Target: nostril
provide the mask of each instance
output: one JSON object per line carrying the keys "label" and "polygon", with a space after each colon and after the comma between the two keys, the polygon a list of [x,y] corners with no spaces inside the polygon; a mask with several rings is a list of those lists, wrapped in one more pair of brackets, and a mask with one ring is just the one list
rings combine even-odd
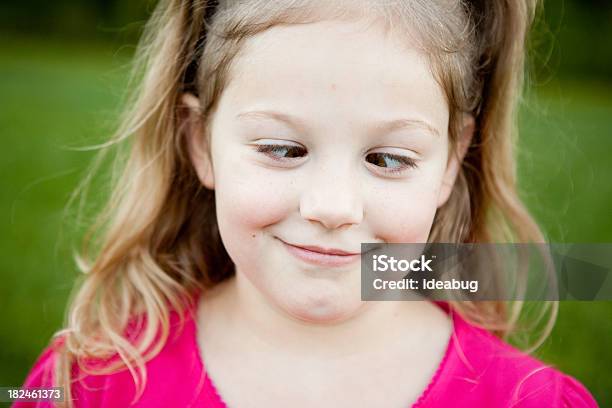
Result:
{"label": "nostril", "polygon": [[307,221],[324,225],[328,229],[337,229],[343,226],[359,225],[362,222],[364,213],[362,206],[356,201],[345,205],[333,199],[328,199],[324,205],[312,205],[308,203],[301,203],[300,208],[300,215]]}

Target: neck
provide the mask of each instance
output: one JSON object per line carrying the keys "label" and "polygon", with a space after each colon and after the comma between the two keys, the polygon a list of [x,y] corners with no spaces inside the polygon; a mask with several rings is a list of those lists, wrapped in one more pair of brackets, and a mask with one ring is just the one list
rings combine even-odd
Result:
{"label": "neck", "polygon": [[221,330],[226,335],[222,336],[234,346],[251,351],[280,353],[302,356],[307,349],[309,358],[334,359],[372,353],[387,352],[395,347],[405,349],[424,341],[442,324],[448,324],[448,316],[430,301],[391,301],[363,302],[358,310],[351,316],[343,320],[323,323],[300,320],[288,314],[275,305],[271,304],[242,274],[238,274],[207,293],[203,293],[200,311],[200,321],[205,332],[204,336],[210,335],[209,331]]}

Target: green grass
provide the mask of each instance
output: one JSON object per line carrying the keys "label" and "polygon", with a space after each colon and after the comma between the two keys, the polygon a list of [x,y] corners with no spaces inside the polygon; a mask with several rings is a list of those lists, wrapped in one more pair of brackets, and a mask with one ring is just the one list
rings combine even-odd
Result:
{"label": "green grass", "polygon": [[4,326],[0,330],[0,385],[20,385],[33,360],[62,322],[65,303],[77,274],[72,262],[73,234],[77,227],[70,213],[64,213],[67,200],[81,178],[92,156],[91,152],[79,152],[72,148],[94,144],[108,132],[125,76],[117,68],[126,61],[107,46],[78,46],[22,40],[1,43],[0,56],[0,132],[4,145],[1,151],[2,196],[0,200],[0,227],[3,233],[0,243],[0,270],[3,280],[0,290]]}
{"label": "green grass", "polygon": [[[116,55],[114,48],[100,45],[75,45],[13,39],[0,43],[0,135],[5,142],[0,153],[0,172],[2,176],[2,195],[0,199],[0,227],[4,237],[0,241],[0,270],[3,280],[0,293],[3,326],[0,330],[0,386],[19,385],[53,332],[61,326],[64,308],[76,274],[71,258],[75,232],[81,230],[70,213],[63,213],[69,195],[82,177],[92,153],[74,151],[71,147],[89,145],[102,140],[111,128],[121,92],[125,84],[125,74],[117,68],[126,62],[127,51]],[[608,157],[612,149],[612,88],[609,84],[568,83],[552,83],[536,90],[523,110],[520,176],[523,197],[553,242],[612,242],[612,184],[608,179],[612,173],[612,162]],[[612,330],[612,302],[562,302],[558,322],[552,335],[539,352],[540,357],[579,379],[591,390],[602,406],[612,406],[612,380],[608,373],[612,358],[609,347]]]}
{"label": "green grass", "polygon": [[[550,242],[612,242],[612,162],[610,158],[612,147],[612,83],[565,82],[560,84],[554,82],[537,89],[526,102],[522,111],[519,178],[523,196],[533,214],[545,230]],[[589,388],[601,406],[612,406],[612,381],[606,369],[612,365],[612,354],[609,347],[612,331],[612,302],[561,302],[557,323],[549,339],[539,351],[538,356],[577,378]]]}

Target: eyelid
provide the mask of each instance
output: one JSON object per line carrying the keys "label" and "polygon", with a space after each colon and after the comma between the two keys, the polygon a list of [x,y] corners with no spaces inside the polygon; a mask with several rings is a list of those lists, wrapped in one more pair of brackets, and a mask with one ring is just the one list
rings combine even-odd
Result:
{"label": "eyelid", "polygon": [[275,149],[281,149],[285,148],[290,149],[294,149],[292,148],[307,150],[299,144],[277,143],[258,143],[254,145],[257,152],[264,154],[272,159],[276,161],[283,162],[298,159],[305,157],[307,153],[301,157],[279,157],[272,154]]}
{"label": "eyelid", "polygon": [[[401,163],[403,165],[399,167],[388,168],[369,163],[370,165],[375,167],[380,172],[387,174],[400,174],[408,171],[408,170],[418,168],[418,159],[417,159],[405,154],[399,154],[386,151],[380,151],[374,150],[365,153],[366,158],[370,154],[378,154],[386,156]],[[285,162],[304,158],[308,153],[306,152],[302,157],[279,157],[272,154],[275,149],[292,148],[307,150],[305,147],[297,143],[285,141],[284,143],[259,143],[253,144],[257,152],[264,154],[274,160],[280,162]]]}
{"label": "eyelid", "polygon": [[368,163],[368,164],[376,168],[376,172],[377,171],[387,174],[395,175],[404,173],[412,169],[415,169],[419,167],[418,160],[412,157],[406,155],[400,154],[395,154],[387,152],[376,151],[372,151],[367,154],[378,154],[385,155],[392,158],[392,159],[400,162],[403,165],[399,167],[388,168],[375,165],[376,164]]}
{"label": "eyelid", "polygon": [[[301,146],[303,147],[300,143],[285,139],[257,139],[257,142],[259,142],[263,141],[264,143],[254,143],[256,144],[270,145],[268,144],[276,145],[284,145],[288,144]],[[268,143],[270,142],[278,142],[276,143]]]}
{"label": "eyelid", "polygon": [[373,152],[379,152],[379,150],[384,150],[380,153],[392,154],[391,155],[405,156],[406,152],[410,152],[419,157],[421,156],[417,151],[406,147],[392,146],[381,146],[373,149],[367,150],[368,153]]}

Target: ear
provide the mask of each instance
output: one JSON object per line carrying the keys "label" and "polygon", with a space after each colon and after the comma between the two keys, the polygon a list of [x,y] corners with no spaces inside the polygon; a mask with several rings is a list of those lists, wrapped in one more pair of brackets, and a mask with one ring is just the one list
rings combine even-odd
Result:
{"label": "ear", "polygon": [[443,178],[442,185],[439,192],[437,207],[439,208],[445,204],[449,198],[453,189],[457,177],[461,168],[461,165],[472,139],[475,128],[475,120],[472,114],[464,114],[462,121],[462,126],[458,136],[457,146],[454,152],[450,156],[448,160],[446,169]]}
{"label": "ear", "polygon": [[183,93],[180,98],[180,116],[181,126],[184,130],[184,135],[187,139],[190,159],[202,184],[209,189],[214,189],[214,176],[210,150],[208,141],[204,129],[204,125],[201,113],[201,108],[199,99],[195,95],[188,93]]}

